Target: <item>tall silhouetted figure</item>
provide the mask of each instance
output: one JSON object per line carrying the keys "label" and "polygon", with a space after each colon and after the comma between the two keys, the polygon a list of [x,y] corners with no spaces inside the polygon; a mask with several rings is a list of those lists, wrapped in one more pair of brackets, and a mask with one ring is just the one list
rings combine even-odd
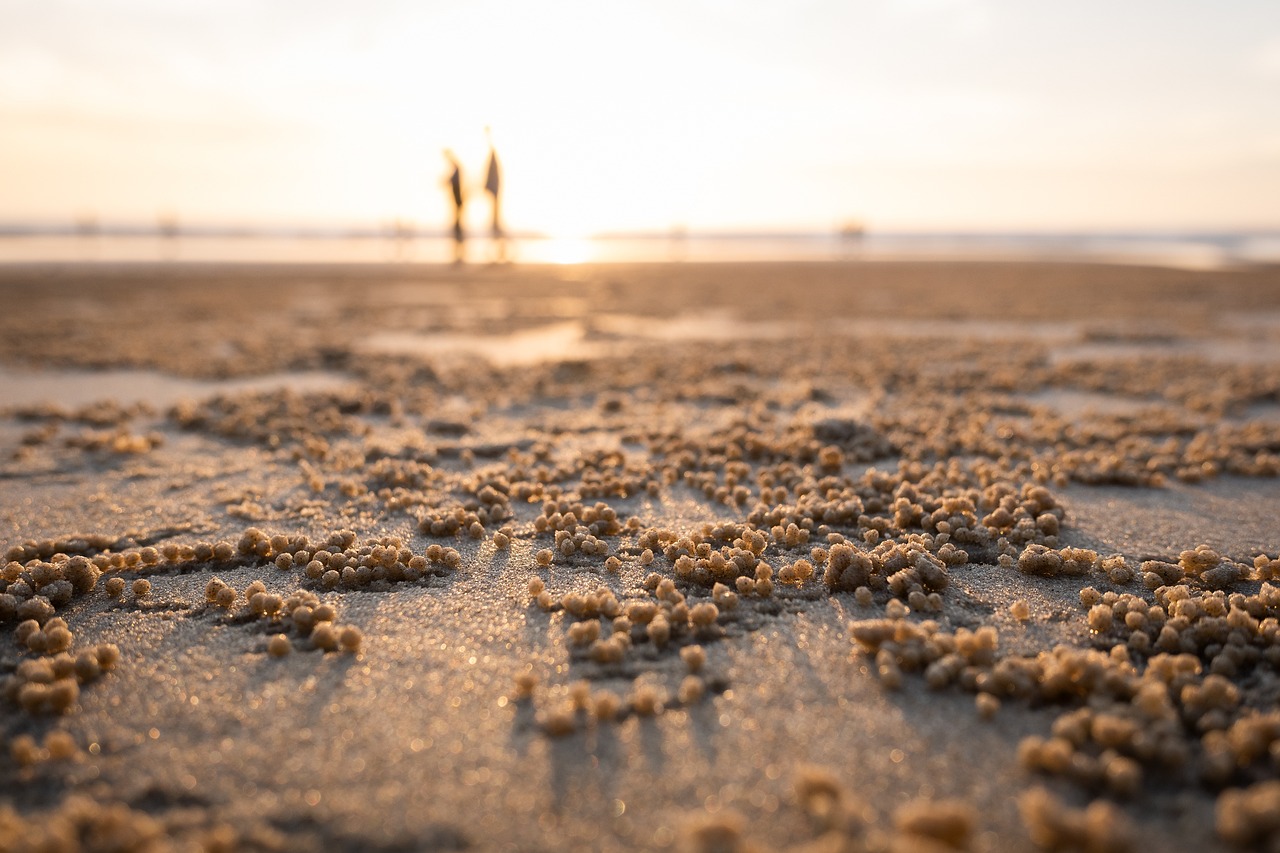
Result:
{"label": "tall silhouetted figure", "polygon": [[500,209],[500,190],[501,182],[499,162],[492,141],[490,130],[487,126],[485,130],[489,145],[489,154],[485,186],[486,192],[490,195],[492,207],[492,233],[497,259],[502,262],[506,257],[506,247],[505,236],[501,222]]}
{"label": "tall silhouetted figure", "polygon": [[464,234],[462,220],[464,202],[460,164],[451,150],[445,149],[443,153],[451,168],[451,173],[445,180],[451,191],[454,214],[453,228],[454,250],[454,263],[462,263],[464,259]]}

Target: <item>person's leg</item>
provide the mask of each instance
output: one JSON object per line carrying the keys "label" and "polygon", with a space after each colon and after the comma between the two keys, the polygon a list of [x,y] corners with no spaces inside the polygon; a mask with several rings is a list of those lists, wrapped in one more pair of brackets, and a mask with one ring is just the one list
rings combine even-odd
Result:
{"label": "person's leg", "polygon": [[506,250],[505,235],[502,229],[500,211],[500,196],[495,193],[492,197],[492,236],[494,243],[496,260],[501,262],[506,260]]}

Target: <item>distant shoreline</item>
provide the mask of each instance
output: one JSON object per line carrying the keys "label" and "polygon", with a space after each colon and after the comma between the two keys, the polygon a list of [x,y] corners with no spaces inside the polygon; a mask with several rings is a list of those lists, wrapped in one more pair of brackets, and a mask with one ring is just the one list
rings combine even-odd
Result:
{"label": "distant shoreline", "polygon": [[[1072,261],[1136,264],[1202,269],[1280,262],[1280,231],[1015,232],[682,232],[633,232],[562,238],[518,231],[510,235],[511,258],[516,262],[553,264],[671,262],[963,260]],[[439,232],[406,226],[401,230],[378,229],[260,228],[209,226],[123,226],[21,225],[0,225],[0,263],[205,262],[279,263],[443,263],[453,260],[452,239]],[[467,261],[484,264],[498,255],[488,235],[477,234],[466,241]]]}

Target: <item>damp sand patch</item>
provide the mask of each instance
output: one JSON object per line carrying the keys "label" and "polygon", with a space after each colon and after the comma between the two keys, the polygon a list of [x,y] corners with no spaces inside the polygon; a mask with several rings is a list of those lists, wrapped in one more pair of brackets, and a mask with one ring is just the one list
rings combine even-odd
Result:
{"label": "damp sand patch", "polygon": [[99,371],[65,370],[24,370],[0,367],[0,406],[15,407],[45,404],[78,407],[110,399],[124,406],[146,402],[159,410],[182,401],[204,399],[216,396],[289,390],[299,394],[337,390],[355,385],[352,379],[335,373],[320,371],[283,372],[254,377],[224,380],[196,380],[167,375],[156,371],[123,369]]}
{"label": "damp sand patch", "polygon": [[572,361],[586,361],[626,355],[640,345],[658,343],[723,341],[754,339],[776,340],[799,336],[813,330],[801,323],[747,321],[719,311],[706,314],[687,314],[666,318],[657,318],[616,314],[547,323],[499,335],[415,332],[382,332],[370,336],[362,346],[364,352],[385,355],[401,355],[432,359],[480,358],[497,368],[518,367]]}
{"label": "damp sand patch", "polygon": [[431,334],[412,332],[385,332],[372,335],[362,345],[363,352],[385,355],[399,355],[442,360],[479,358],[496,367],[516,367],[563,361],[596,359],[613,353],[613,348],[588,340],[584,326],[575,320],[547,324],[503,335],[474,335],[458,333]]}

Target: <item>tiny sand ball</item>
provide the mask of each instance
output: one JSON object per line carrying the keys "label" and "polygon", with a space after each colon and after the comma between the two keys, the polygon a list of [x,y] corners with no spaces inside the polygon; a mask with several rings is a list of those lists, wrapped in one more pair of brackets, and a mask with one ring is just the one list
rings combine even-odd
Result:
{"label": "tiny sand ball", "polygon": [[139,578],[133,582],[131,589],[134,595],[139,598],[145,597],[151,593],[151,585],[150,581],[144,578]]}
{"label": "tiny sand ball", "polygon": [[215,577],[208,582],[205,589],[206,600],[211,603],[216,602],[219,591],[227,586],[220,578]]}
{"label": "tiny sand ball", "polygon": [[47,639],[46,652],[53,654],[69,650],[73,642],[73,635],[67,628],[58,626],[45,631]]}
{"label": "tiny sand ball", "polygon": [[528,593],[535,598],[545,590],[545,585],[542,579],[538,577],[531,577],[527,586]]}
{"label": "tiny sand ball", "polygon": [[338,635],[330,623],[324,623],[317,626],[313,631],[311,637],[313,646],[326,652],[336,650],[338,646]]}
{"label": "tiny sand ball", "polygon": [[493,542],[496,548],[500,550],[503,550],[509,547],[511,541],[509,536],[505,533],[501,531],[496,531],[493,536]]}
{"label": "tiny sand ball", "polygon": [[547,735],[553,737],[562,737],[571,734],[576,730],[577,724],[574,713],[571,708],[559,708],[545,712],[539,716],[538,723]]}
{"label": "tiny sand ball", "polygon": [[535,561],[539,567],[547,567],[551,565],[555,553],[550,549],[542,549],[537,552],[535,556]]}
{"label": "tiny sand ball", "polygon": [[88,683],[97,679],[101,673],[101,668],[98,663],[96,652],[90,648],[80,652],[77,656],[74,663],[74,670],[76,678],[82,683]]}
{"label": "tiny sand ball", "polygon": [[126,584],[125,579],[118,577],[111,577],[106,581],[105,588],[108,595],[113,598],[118,598],[123,594]]}
{"label": "tiny sand ball", "polygon": [[363,634],[357,627],[349,625],[342,628],[339,634],[339,642],[345,652],[356,653],[360,651],[363,640]]}
{"label": "tiny sand ball", "polygon": [[680,656],[691,673],[699,672],[705,664],[706,654],[702,646],[698,645],[691,645],[685,647],[680,650]]}
{"label": "tiny sand ball", "polygon": [[659,690],[649,685],[640,685],[635,690],[631,698],[631,704],[636,713],[641,716],[653,716],[662,713],[664,702]]}
{"label": "tiny sand ball", "polygon": [[920,799],[899,807],[894,813],[894,823],[900,832],[936,841],[958,850],[967,848],[969,837],[977,820],[974,808],[961,801],[955,800],[931,801]]}
{"label": "tiny sand ball", "polygon": [[15,630],[15,637],[19,643],[25,644],[28,638],[34,633],[40,630],[40,624],[34,619],[27,619],[20,623]]}
{"label": "tiny sand ball", "polygon": [[714,815],[703,815],[687,820],[680,833],[680,848],[696,853],[719,853],[719,851],[737,851],[745,849],[742,830],[746,820],[737,812],[723,810]]}
{"label": "tiny sand ball", "polygon": [[995,717],[999,710],[1001,705],[1000,700],[991,693],[979,692],[975,698],[975,702],[976,708],[980,717],[985,720],[989,720]]}
{"label": "tiny sand ball", "polygon": [[688,675],[683,679],[678,692],[679,700],[686,705],[698,703],[703,697],[705,693],[705,684],[701,678],[695,675]]}
{"label": "tiny sand ball", "polygon": [[336,611],[332,604],[320,604],[313,609],[313,617],[316,622],[333,622],[336,618]]}
{"label": "tiny sand ball", "polygon": [[1020,621],[1027,621],[1030,617],[1030,609],[1028,603],[1023,599],[1016,599],[1010,607],[1010,612],[1013,617]]}
{"label": "tiny sand ball", "polygon": [[25,642],[27,646],[28,650],[37,654],[42,654],[48,650],[48,637],[44,631],[37,630],[27,635]]}
{"label": "tiny sand ball", "polygon": [[51,685],[48,696],[49,704],[56,713],[65,713],[71,709],[78,700],[80,691],[78,682],[73,678],[64,678],[56,681]]}
{"label": "tiny sand ball", "polygon": [[579,680],[570,685],[569,690],[570,701],[572,706],[575,710],[586,710],[590,701],[591,696],[590,691],[590,684],[584,680]]}
{"label": "tiny sand ball", "polygon": [[268,646],[268,650],[271,656],[276,657],[282,657],[290,653],[292,647],[287,637],[283,634],[277,634],[270,639]]}
{"label": "tiny sand ball", "polygon": [[15,764],[24,767],[33,765],[43,760],[45,753],[29,734],[15,736],[10,743],[10,754]]}
{"label": "tiny sand ball", "polygon": [[104,670],[109,670],[113,668],[120,658],[120,650],[115,644],[107,643],[103,643],[96,646],[97,661],[100,667]]}
{"label": "tiny sand ball", "polygon": [[597,719],[603,721],[610,721],[616,719],[621,709],[621,701],[617,695],[608,691],[604,691],[594,696],[594,714]]}
{"label": "tiny sand ball", "polygon": [[75,675],[75,661],[67,654],[58,654],[50,660],[55,679],[70,678]]}
{"label": "tiny sand ball", "polygon": [[516,699],[523,699],[531,696],[538,682],[538,678],[534,673],[525,671],[518,674],[515,679],[516,695]]}
{"label": "tiny sand ball", "polygon": [[689,616],[689,620],[695,627],[705,628],[715,623],[719,615],[719,608],[714,604],[709,602],[705,602],[696,605],[690,609]]}
{"label": "tiny sand ball", "polygon": [[216,592],[215,603],[216,605],[225,609],[230,609],[235,603],[238,597],[235,588],[228,586],[224,586]]}
{"label": "tiny sand ball", "polygon": [[44,742],[44,748],[51,760],[67,760],[76,757],[79,752],[78,746],[73,736],[64,731],[51,731],[46,736]]}
{"label": "tiny sand ball", "polygon": [[793,782],[795,796],[801,807],[806,813],[820,818],[832,815],[836,807],[845,796],[845,791],[834,774],[823,768],[811,766],[803,766],[797,769]]}

